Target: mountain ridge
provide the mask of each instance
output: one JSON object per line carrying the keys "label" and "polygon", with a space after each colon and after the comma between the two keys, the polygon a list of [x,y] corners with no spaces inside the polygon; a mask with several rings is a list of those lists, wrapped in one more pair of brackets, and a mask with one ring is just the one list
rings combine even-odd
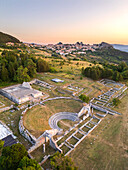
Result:
{"label": "mountain ridge", "polygon": [[3,43],[13,42],[11,43],[20,43],[20,40],[9,34],[4,33],[0,31],[0,41],[1,45]]}

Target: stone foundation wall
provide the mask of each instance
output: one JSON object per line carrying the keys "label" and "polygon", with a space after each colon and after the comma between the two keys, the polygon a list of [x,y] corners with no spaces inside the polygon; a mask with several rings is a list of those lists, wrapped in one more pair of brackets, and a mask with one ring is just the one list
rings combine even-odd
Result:
{"label": "stone foundation wall", "polygon": [[22,135],[30,142],[33,144],[35,144],[37,139],[24,127],[23,122],[23,115],[28,111],[26,110],[30,109],[35,106],[39,104],[39,103],[36,104],[30,107],[25,109],[22,113],[22,116],[20,117],[19,126],[19,131],[21,134]]}
{"label": "stone foundation wall", "polygon": [[7,98],[15,103],[19,104],[19,100],[18,100],[14,97],[12,96],[8,93],[1,89],[0,92],[1,95]]}
{"label": "stone foundation wall", "polygon": [[43,101],[44,102],[53,100],[62,99],[69,99],[78,101],[82,103],[83,103],[83,101],[79,99],[70,97],[56,97],[54,98],[49,98]]}
{"label": "stone foundation wall", "polygon": [[58,146],[56,142],[54,140],[52,136],[50,139],[50,146],[61,153],[62,153],[62,151]]}

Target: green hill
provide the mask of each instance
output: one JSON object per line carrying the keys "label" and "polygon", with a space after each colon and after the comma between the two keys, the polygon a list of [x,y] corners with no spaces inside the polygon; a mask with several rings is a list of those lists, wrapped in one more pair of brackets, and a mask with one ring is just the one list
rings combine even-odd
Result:
{"label": "green hill", "polygon": [[10,35],[0,32],[0,43],[7,43],[8,42],[19,43],[20,41],[16,38]]}
{"label": "green hill", "polygon": [[[104,62],[117,63],[117,64],[121,62],[122,61],[126,61],[124,62],[128,63],[128,52],[124,52],[116,49],[112,47],[107,47],[109,48],[100,48],[98,49],[94,52],[89,51],[87,52],[88,60],[92,61],[96,60],[94,61]],[[91,56],[95,56],[96,57],[91,57]]]}

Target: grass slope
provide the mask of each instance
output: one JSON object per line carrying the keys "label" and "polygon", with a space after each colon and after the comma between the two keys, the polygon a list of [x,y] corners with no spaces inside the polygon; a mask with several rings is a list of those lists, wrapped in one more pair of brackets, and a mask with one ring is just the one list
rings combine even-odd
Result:
{"label": "grass slope", "polygon": [[[93,61],[96,60],[94,61],[104,62],[108,61],[106,62],[118,63],[122,61],[122,60],[126,62],[127,64],[128,62],[128,53],[126,52],[121,51],[113,48],[107,48],[109,49],[103,48],[101,49],[99,49],[94,52],[87,52],[88,60],[91,61],[89,60]],[[97,56],[95,57],[90,57],[92,56]]]}

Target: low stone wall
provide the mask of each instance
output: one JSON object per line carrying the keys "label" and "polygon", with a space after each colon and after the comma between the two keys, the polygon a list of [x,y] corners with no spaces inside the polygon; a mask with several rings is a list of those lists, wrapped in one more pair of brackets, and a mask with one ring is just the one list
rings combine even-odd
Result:
{"label": "low stone wall", "polygon": [[54,137],[50,138],[50,146],[61,153],[62,153],[62,151],[54,140],[53,138]]}
{"label": "low stone wall", "polygon": [[43,160],[39,163],[39,165],[43,165],[47,160],[50,156],[50,155],[46,156],[45,156]]}
{"label": "low stone wall", "polygon": [[75,98],[67,97],[57,97],[53,98],[49,98],[43,101],[44,102],[53,100],[62,99],[66,99],[75,100],[80,102],[83,103],[83,101],[79,99]]}
{"label": "low stone wall", "polygon": [[100,106],[95,105],[97,104],[91,103],[91,107],[95,109],[99,110],[103,112],[107,112],[111,114],[111,113],[115,113],[116,114],[121,115],[121,113],[117,112],[106,107]]}
{"label": "low stone wall", "polygon": [[0,90],[0,94],[5,97],[14,102],[15,103],[19,104],[19,102],[20,101],[16,100],[16,98],[10,95],[10,94],[5,91],[1,89]]}
{"label": "low stone wall", "polygon": [[1,112],[9,110],[13,108],[13,105],[12,105],[8,107],[1,108],[0,111]]}
{"label": "low stone wall", "polygon": [[21,134],[22,135],[30,142],[33,144],[35,144],[37,139],[24,127],[23,122],[23,115],[28,111],[26,110],[30,109],[35,106],[39,104],[40,103],[36,103],[36,104],[30,107],[25,109],[22,113],[22,116],[20,117],[19,126],[19,131]]}

